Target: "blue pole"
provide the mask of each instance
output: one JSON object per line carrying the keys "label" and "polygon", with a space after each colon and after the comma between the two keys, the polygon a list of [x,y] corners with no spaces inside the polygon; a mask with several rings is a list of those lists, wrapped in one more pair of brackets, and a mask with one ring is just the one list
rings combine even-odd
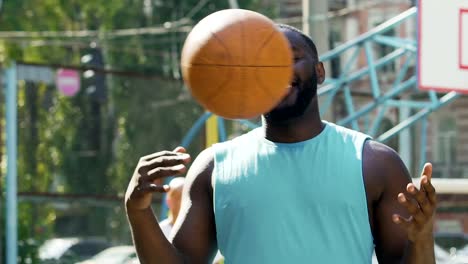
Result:
{"label": "blue pole", "polygon": [[[384,102],[384,104],[388,106],[400,107],[419,108],[423,108],[430,107],[435,104],[428,102],[422,102],[406,100],[393,100],[391,99]],[[437,100],[436,105],[438,102]]]}
{"label": "blue pole", "polygon": [[[355,113],[352,98],[351,92],[349,86],[346,86],[344,89],[345,104],[349,115],[353,115]],[[358,121],[357,123],[358,118],[355,119],[351,121],[351,125],[354,130],[359,130]]]}
{"label": "blue pole", "polygon": [[371,89],[374,97],[376,98],[380,96],[380,89],[374,60],[373,51],[370,42],[366,42],[364,45],[365,49],[365,52],[369,69],[369,74],[371,85]]}
{"label": "blue pole", "polygon": [[223,142],[227,140],[227,135],[225,125],[224,118],[218,116],[217,119],[218,119],[218,123],[219,139],[220,142]]}
{"label": "blue pole", "polygon": [[375,137],[380,126],[380,124],[386,112],[387,108],[386,104],[382,105],[376,117],[375,118],[373,123],[372,126],[368,132],[369,135],[373,137]]}
{"label": "blue pole", "polygon": [[394,37],[391,37],[378,35],[373,38],[374,42],[384,45],[390,46],[396,48],[403,48],[407,50],[413,52],[417,52],[416,43],[412,43],[402,39]]}
{"label": "blue pole", "polygon": [[16,65],[12,64],[10,68],[6,70],[6,94],[5,98],[6,102],[6,128],[7,164],[6,187],[6,264],[17,264],[17,182],[17,95],[16,72]]}
{"label": "blue pole", "polygon": [[207,119],[212,116],[212,113],[208,112],[205,112],[195,123],[183,139],[181,145],[182,146],[185,148],[186,148],[189,146],[193,139],[203,127]]}
{"label": "blue pole", "polygon": [[415,57],[415,55],[411,54],[407,56],[404,64],[399,73],[397,77],[393,83],[393,87],[395,87],[399,85],[403,80],[408,71],[410,64],[414,59]]}

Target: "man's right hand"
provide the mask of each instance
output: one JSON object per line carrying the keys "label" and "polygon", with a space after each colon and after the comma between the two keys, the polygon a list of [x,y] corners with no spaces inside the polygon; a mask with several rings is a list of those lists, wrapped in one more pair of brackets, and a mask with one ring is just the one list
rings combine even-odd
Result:
{"label": "man's right hand", "polygon": [[157,192],[167,192],[170,186],[157,184],[165,177],[181,175],[187,171],[187,167],[186,166],[191,160],[190,156],[183,147],[178,147],[173,151],[163,151],[151,154],[140,158],[140,159],[127,188],[125,199],[125,203],[127,211],[132,210],[144,210],[150,207],[152,199],[152,193]]}

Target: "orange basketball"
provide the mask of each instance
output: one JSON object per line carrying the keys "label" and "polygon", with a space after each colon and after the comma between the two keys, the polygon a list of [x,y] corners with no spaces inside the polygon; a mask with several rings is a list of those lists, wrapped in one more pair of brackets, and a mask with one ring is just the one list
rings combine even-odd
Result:
{"label": "orange basketball", "polygon": [[293,59],[288,40],[277,28],[271,20],[260,14],[252,11],[239,9],[228,9],[213,13],[201,20],[190,32],[184,44],[181,57],[181,64],[184,81],[193,96],[203,107],[217,115],[231,119],[244,119],[256,117],[269,111],[275,107],[286,94],[293,74]]}

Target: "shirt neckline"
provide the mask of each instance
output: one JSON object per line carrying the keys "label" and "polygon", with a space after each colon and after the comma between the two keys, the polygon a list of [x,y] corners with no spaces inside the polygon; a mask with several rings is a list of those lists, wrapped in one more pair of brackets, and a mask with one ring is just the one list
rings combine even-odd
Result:
{"label": "shirt neckline", "polygon": [[256,128],[254,132],[256,136],[260,139],[260,141],[267,145],[283,148],[288,148],[301,147],[310,143],[319,141],[322,138],[326,135],[328,130],[329,130],[330,125],[328,122],[321,120],[324,125],[324,126],[321,132],[317,135],[309,139],[303,141],[291,143],[281,143],[272,141],[265,138],[264,133],[262,127]]}

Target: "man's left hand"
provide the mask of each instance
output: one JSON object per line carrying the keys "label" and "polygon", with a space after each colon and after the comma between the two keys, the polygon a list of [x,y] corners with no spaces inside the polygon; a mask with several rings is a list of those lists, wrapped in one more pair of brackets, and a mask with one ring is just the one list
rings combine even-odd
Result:
{"label": "man's left hand", "polygon": [[410,241],[415,242],[422,239],[432,238],[433,227],[434,223],[436,204],[436,194],[435,189],[431,183],[432,169],[432,165],[428,162],[424,167],[421,178],[420,190],[412,183],[407,184],[407,193],[399,193],[397,198],[400,204],[401,204],[407,209],[410,214],[410,218],[405,218],[400,215],[396,214],[393,215],[393,222],[401,226],[406,229]]}

